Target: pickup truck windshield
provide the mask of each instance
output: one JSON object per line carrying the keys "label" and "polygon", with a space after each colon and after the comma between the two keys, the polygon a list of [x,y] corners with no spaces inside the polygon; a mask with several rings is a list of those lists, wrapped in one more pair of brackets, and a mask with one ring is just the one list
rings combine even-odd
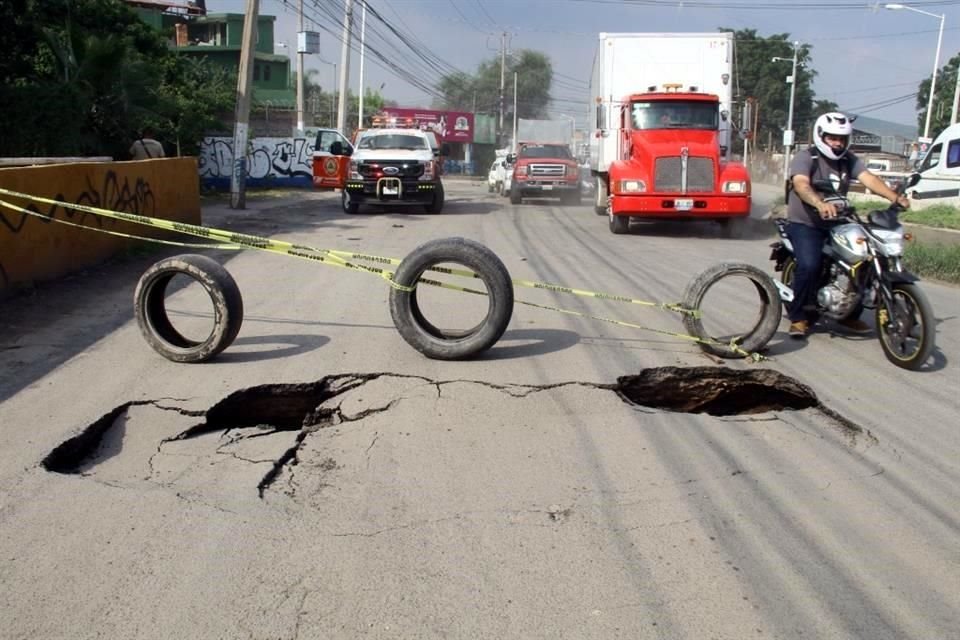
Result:
{"label": "pickup truck windshield", "polygon": [[518,155],[521,158],[555,158],[572,159],[569,149],[563,145],[527,145],[522,147]]}
{"label": "pickup truck windshield", "polygon": [[681,128],[688,129],[718,130],[718,104],[713,102],[667,101],[638,101],[631,103],[631,116],[632,128],[636,130],[667,129]]}
{"label": "pickup truck windshield", "polygon": [[429,149],[426,138],[413,135],[391,134],[382,134],[380,135],[370,135],[362,137],[358,142],[357,149],[391,149],[424,150]]}

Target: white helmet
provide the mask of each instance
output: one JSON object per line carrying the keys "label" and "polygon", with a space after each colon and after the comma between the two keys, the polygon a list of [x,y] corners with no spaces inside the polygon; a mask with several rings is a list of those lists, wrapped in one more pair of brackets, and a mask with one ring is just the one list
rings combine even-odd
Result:
{"label": "white helmet", "polygon": [[[828,158],[838,160],[846,154],[849,148],[851,137],[853,133],[852,119],[839,112],[825,113],[818,117],[814,125],[814,132],[813,141],[819,152]],[[838,152],[823,139],[825,135],[845,137],[843,148]]]}

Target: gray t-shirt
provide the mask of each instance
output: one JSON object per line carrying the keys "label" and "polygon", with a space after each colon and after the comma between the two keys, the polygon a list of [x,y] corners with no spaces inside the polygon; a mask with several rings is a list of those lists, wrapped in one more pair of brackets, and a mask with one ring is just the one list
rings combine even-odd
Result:
{"label": "gray t-shirt", "polygon": [[[798,152],[791,162],[790,169],[790,176],[803,175],[811,178],[811,183],[817,180],[829,180],[840,195],[846,195],[850,181],[867,169],[862,160],[850,151],[839,161],[832,160],[818,154],[817,158],[812,157],[809,148]],[[815,208],[803,202],[797,195],[794,189],[790,189],[787,216],[789,221],[811,226],[824,226],[824,222],[820,217]],[[842,175],[849,170],[849,175]],[[815,170],[814,164],[818,165]],[[827,193],[821,195],[831,195]]]}

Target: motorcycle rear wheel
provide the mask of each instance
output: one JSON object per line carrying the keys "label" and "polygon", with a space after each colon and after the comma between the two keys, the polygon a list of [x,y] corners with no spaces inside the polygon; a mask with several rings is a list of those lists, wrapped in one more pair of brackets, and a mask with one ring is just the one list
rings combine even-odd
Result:
{"label": "motorcycle rear wheel", "polygon": [[877,306],[875,319],[881,347],[887,359],[898,367],[910,370],[919,370],[930,356],[935,346],[935,321],[932,308],[924,293],[917,285],[910,283],[897,283],[892,286],[893,300],[892,310],[888,308],[888,304],[881,300]]}

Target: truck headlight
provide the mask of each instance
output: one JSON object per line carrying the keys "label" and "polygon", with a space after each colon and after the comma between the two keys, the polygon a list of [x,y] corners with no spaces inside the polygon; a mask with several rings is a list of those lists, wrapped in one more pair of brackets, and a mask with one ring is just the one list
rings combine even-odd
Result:
{"label": "truck headlight", "polygon": [[425,162],[424,167],[424,171],[421,175],[419,179],[423,181],[428,181],[434,179],[434,175],[435,169],[434,162],[433,160]]}
{"label": "truck headlight", "polygon": [[722,192],[729,193],[747,193],[747,181],[727,181],[722,183]]}
{"label": "truck headlight", "polygon": [[640,180],[631,179],[629,180],[619,180],[619,192],[632,193],[646,192],[646,185],[644,181]]}
{"label": "truck headlight", "polygon": [[527,165],[520,165],[516,167],[515,172],[517,176],[526,176],[528,172],[528,168]]}
{"label": "truck headlight", "polygon": [[349,167],[349,175],[350,179],[357,180],[362,179],[362,177],[359,173],[358,167],[359,163],[356,161],[351,161]]}

